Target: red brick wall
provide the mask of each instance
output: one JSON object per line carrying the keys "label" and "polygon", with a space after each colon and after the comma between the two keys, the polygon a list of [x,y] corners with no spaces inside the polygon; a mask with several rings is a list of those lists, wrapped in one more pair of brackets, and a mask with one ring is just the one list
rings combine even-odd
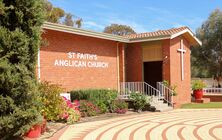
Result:
{"label": "red brick wall", "polygon": [[125,82],[125,45],[126,44],[123,43],[119,44],[119,77],[120,79],[119,78],[120,82]]}
{"label": "red brick wall", "polygon": [[162,46],[163,62],[163,74],[162,72],[163,76],[163,80],[166,80],[170,82],[170,40],[163,40],[162,42]]}
{"label": "red brick wall", "polygon": [[[117,66],[117,43],[114,41],[110,41],[96,38],[88,37],[66,33],[49,30],[45,30],[47,31],[43,34],[43,38],[46,38],[49,44],[49,45],[45,47],[41,47],[40,55],[41,61],[40,60],[41,66],[41,80],[45,80],[50,81],[54,83],[59,84],[66,90],[78,89],[89,88],[106,88],[117,89],[117,83],[118,85],[117,79],[118,75]],[[101,61],[109,63],[108,68],[94,68],[82,67],[82,68],[62,66],[55,66],[55,59],[66,59],[71,60],[67,56],[67,52],[75,52],[92,54],[96,54],[98,58],[96,61]],[[73,60],[79,60],[78,58]]]}
{"label": "red brick wall", "polygon": [[177,86],[176,90],[178,94],[177,96],[174,96],[174,99],[177,104],[177,106],[179,106],[184,103],[187,103],[191,102],[190,87],[191,76],[190,73],[190,45],[188,41],[184,38],[183,37],[184,48],[186,51],[186,53],[184,55],[184,77],[185,77],[183,81],[181,79],[181,53],[176,50],[180,48],[180,43],[181,37],[178,37],[173,39],[170,42],[170,81],[171,85],[175,85]]}
{"label": "red brick wall", "polygon": [[[41,48],[40,54],[41,60],[41,80],[45,80],[62,85],[67,91],[74,89],[93,88],[106,88],[117,89],[118,83],[118,73],[119,75],[119,82],[125,81],[130,82],[143,81],[143,71],[142,48],[140,43],[134,43],[130,44],[118,43],[114,41],[105,40],[96,38],[77,35],[55,31],[47,30],[42,36],[48,40],[49,45]],[[190,46],[188,41],[184,37],[184,47],[186,50],[184,62],[184,66],[185,78],[183,82],[181,79],[181,57],[179,52],[176,50],[180,48],[180,41],[181,37],[178,37],[171,40],[162,40],[163,60],[163,79],[170,81],[171,85],[177,85],[177,90],[178,95],[174,97],[176,102],[178,106],[183,103],[187,103],[191,101],[190,90]],[[108,68],[94,68],[82,67],[82,68],[62,66],[55,66],[55,60],[58,59],[70,60],[67,56],[67,52],[75,52],[92,54],[96,54],[98,58],[97,62],[98,61],[108,62],[109,64]],[[118,46],[119,58],[117,56],[117,45]],[[80,60],[75,58],[74,60]],[[117,70],[119,65],[119,71]]]}
{"label": "red brick wall", "polygon": [[139,43],[135,43],[131,44],[128,44],[127,48],[126,49],[126,80],[127,82],[131,82],[142,81],[143,79],[142,69],[143,67],[142,52],[142,48]]}
{"label": "red brick wall", "polygon": [[222,102],[222,95],[203,95],[203,98],[209,98],[210,100],[210,102]]}

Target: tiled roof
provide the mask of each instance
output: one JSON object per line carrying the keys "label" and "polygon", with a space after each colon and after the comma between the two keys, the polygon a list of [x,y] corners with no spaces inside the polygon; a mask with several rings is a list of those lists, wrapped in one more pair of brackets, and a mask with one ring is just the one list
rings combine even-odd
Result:
{"label": "tiled roof", "polygon": [[178,33],[182,31],[187,29],[190,30],[188,27],[180,27],[178,28],[173,28],[166,30],[159,30],[157,31],[144,33],[134,34],[123,36],[130,39],[148,38],[152,38],[159,37],[170,36]]}
{"label": "tiled roof", "polygon": [[188,40],[189,40],[193,43],[191,44],[196,44],[200,45],[203,43],[196,38],[194,33],[187,27],[174,28],[167,30],[161,30],[153,32],[149,32],[145,33],[135,34],[124,36],[113,35],[111,34],[105,33],[101,33],[93,31],[76,28],[59,24],[45,22],[43,26],[43,29],[53,30],[63,32],[74,34],[98,38],[116,41],[127,43],[131,43],[149,41],[159,40],[168,39],[172,39],[183,34],[188,34]]}

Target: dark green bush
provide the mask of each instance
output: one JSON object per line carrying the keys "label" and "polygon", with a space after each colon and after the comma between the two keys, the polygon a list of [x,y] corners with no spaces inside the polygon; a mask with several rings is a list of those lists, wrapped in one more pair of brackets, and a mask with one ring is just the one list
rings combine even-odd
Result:
{"label": "dark green bush", "polygon": [[0,139],[12,139],[9,137],[15,136],[19,136],[23,134],[31,128],[34,124],[39,122],[39,119],[41,122],[41,116],[37,109],[38,104],[36,100],[38,95],[36,75],[36,66],[38,50],[40,45],[41,39],[42,25],[44,22],[44,15],[46,15],[44,9],[43,0],[0,0],[0,109],[1,107],[0,116]]}
{"label": "dark green bush", "polygon": [[[112,112],[113,111],[111,107],[111,103],[117,98],[117,94],[118,95],[116,90],[100,89],[87,89],[85,90],[75,90],[70,92],[71,96],[71,100],[73,101],[74,100],[86,100],[90,101],[94,104],[100,103],[98,104],[101,104],[97,106],[101,106],[102,105],[104,109],[104,111],[101,112],[104,112],[105,110],[105,109],[104,104],[108,110]],[[103,102],[103,106],[102,104]]]}
{"label": "dark green bush", "polygon": [[136,111],[140,111],[144,108],[147,103],[147,99],[146,96],[140,93],[131,93],[130,96],[131,101],[132,99],[134,110]]}
{"label": "dark green bush", "polygon": [[101,114],[108,112],[109,109],[108,108],[106,104],[102,101],[97,101],[96,104],[100,111],[100,115]]}
{"label": "dark green bush", "polygon": [[70,92],[71,97],[71,101],[76,100],[89,100],[90,96],[90,90],[74,90]]}

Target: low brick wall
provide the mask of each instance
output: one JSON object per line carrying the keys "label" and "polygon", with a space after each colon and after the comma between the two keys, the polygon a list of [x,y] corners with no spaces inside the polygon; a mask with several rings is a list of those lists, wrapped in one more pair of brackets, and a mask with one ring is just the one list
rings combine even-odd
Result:
{"label": "low brick wall", "polygon": [[202,97],[205,98],[209,98],[211,102],[222,102],[222,94],[206,94]]}

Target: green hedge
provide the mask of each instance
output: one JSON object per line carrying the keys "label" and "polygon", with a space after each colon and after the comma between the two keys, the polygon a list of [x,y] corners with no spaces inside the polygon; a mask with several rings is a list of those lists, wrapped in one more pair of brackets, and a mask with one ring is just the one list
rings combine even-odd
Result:
{"label": "green hedge", "polygon": [[100,89],[85,89],[83,90],[74,90],[70,92],[71,96],[71,100],[73,101],[74,100],[88,100],[93,102],[99,100],[109,100],[111,98],[116,98],[117,96],[117,92],[116,90]]}
{"label": "green hedge", "polygon": [[71,100],[85,100],[90,101],[94,104],[98,106],[102,112],[100,113],[103,113],[107,111],[113,112],[112,107],[112,102],[117,98],[118,92],[116,90],[100,89],[86,89],[82,90],[74,90],[70,92],[71,96]]}

